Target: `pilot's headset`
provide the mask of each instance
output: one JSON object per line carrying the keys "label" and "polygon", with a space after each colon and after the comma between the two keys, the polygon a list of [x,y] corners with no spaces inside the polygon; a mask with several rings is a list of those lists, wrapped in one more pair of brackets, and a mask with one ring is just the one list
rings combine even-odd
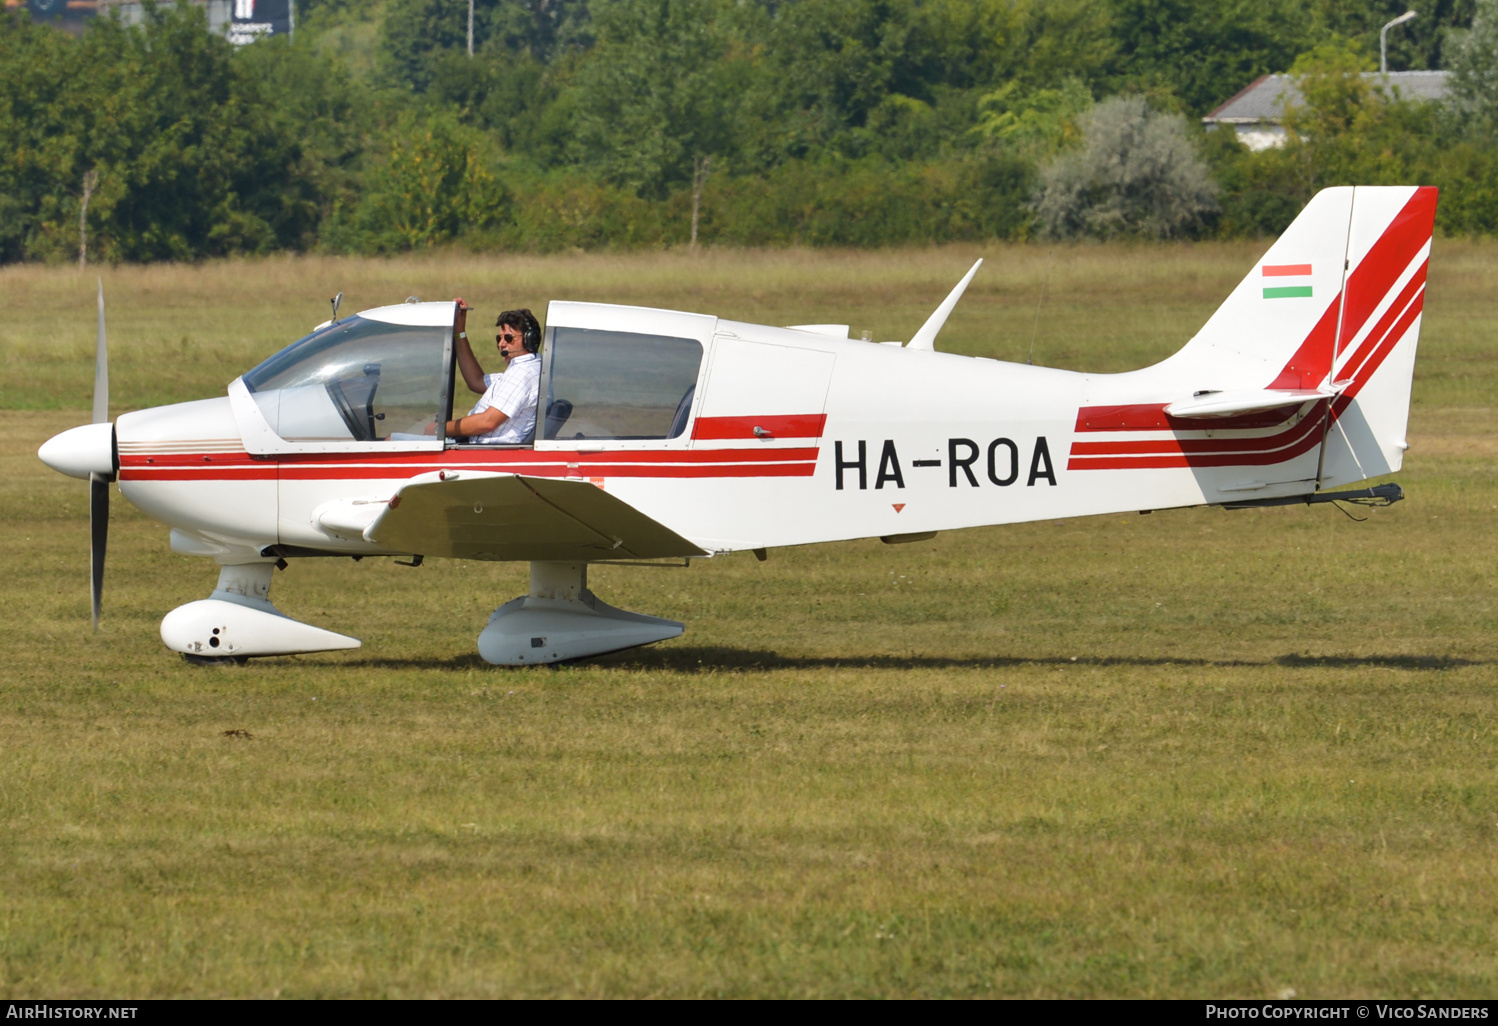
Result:
{"label": "pilot's headset", "polygon": [[520,330],[523,348],[528,352],[534,354],[538,352],[541,344],[541,330],[538,320],[530,310],[522,308],[515,310],[507,310],[500,313],[496,321],[496,328],[508,324]]}

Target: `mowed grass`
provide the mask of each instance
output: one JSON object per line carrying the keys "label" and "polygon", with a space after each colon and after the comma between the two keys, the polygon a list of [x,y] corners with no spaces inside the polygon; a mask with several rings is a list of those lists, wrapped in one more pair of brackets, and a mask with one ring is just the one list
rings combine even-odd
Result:
{"label": "mowed grass", "polygon": [[[1437,242],[1400,504],[1354,523],[1332,508],[1166,511],[951,533],[923,545],[835,544],[699,562],[689,569],[595,568],[591,584],[610,603],[689,621],[681,640],[554,669],[502,670],[478,661],[473,641],[489,610],[525,589],[524,566],[303,559],[278,576],[273,596],[288,614],[363,637],[363,650],[213,669],[184,666],[158,642],[163,613],[212,589],[213,566],[170,554],[164,529],[115,499],[103,631],[88,628],[86,488],[35,461],[36,444],[86,417],[92,373],[93,279],[65,269],[0,270],[0,513],[8,549],[0,598],[0,995],[20,996],[1278,996],[1488,996],[1498,993],[1498,611],[1494,590],[1498,246]],[[1036,363],[1119,371],[1166,355],[1190,336],[1263,249],[1229,245],[820,253],[268,261],[107,270],[115,410],[206,395],[325,316],[324,298],[343,288],[348,308],[461,292],[487,312],[554,296],[667,305],[771,322],[846,320],[881,337],[907,337],[976,256],[990,258],[938,345],[1023,361],[1034,332]]]}

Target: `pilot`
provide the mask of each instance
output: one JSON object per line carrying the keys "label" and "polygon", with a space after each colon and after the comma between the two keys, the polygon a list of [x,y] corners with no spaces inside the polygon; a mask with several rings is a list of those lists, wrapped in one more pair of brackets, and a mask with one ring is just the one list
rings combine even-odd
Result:
{"label": "pilot", "polygon": [[473,443],[494,444],[523,444],[531,441],[535,431],[539,389],[541,328],[530,309],[502,311],[497,320],[496,344],[500,355],[506,362],[506,371],[498,374],[485,374],[474,355],[466,334],[466,314],[471,307],[459,296],[455,324],[457,361],[464,380],[470,389],[482,396],[469,415],[448,421],[443,432],[450,437],[462,437]]}

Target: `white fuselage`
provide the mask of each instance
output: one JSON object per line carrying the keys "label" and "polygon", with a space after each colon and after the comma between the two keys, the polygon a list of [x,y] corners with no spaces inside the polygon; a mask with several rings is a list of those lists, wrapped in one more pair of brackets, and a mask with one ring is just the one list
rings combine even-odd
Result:
{"label": "white fuselage", "polygon": [[[382,551],[322,514],[341,501],[386,499],[412,477],[440,470],[587,479],[709,551],[729,551],[873,536],[889,536],[1125,510],[1150,509],[1301,493],[1315,480],[1321,435],[1318,403],[1223,423],[1169,424],[1160,409],[1194,384],[1169,362],[1125,375],[1092,375],[828,337],[808,332],[699,318],[705,354],[688,427],[677,439],[544,441],[520,448],[483,448],[431,441],[296,447],[298,451],[267,451],[263,426],[243,424],[251,404],[228,397],[147,410],[118,418],[121,493],[149,515],[176,528],[175,547],[228,561],[256,558],[273,548],[355,554]],[[650,319],[664,312],[578,304],[553,304],[567,323]]]}

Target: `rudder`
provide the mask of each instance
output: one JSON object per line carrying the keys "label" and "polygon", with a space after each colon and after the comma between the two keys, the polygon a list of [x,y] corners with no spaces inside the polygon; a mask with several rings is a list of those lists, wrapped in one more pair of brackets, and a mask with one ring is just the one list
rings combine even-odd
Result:
{"label": "rudder", "polygon": [[1318,485],[1330,487],[1368,479],[1400,469],[1404,452],[1413,374],[1438,192],[1435,187],[1356,187],[1348,249],[1348,272],[1341,307],[1330,387],[1338,390],[1327,415]]}

